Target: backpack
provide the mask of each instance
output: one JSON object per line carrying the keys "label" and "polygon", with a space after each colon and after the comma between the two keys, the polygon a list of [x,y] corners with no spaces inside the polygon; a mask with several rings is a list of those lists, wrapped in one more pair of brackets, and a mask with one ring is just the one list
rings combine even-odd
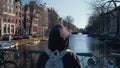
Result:
{"label": "backpack", "polygon": [[68,50],[64,50],[60,52],[57,50],[56,50],[53,52],[50,51],[52,50],[47,50],[45,51],[46,53],[49,57],[49,58],[45,65],[45,68],[64,68],[63,61],[62,62],[62,57],[67,54],[70,50],[66,49]]}

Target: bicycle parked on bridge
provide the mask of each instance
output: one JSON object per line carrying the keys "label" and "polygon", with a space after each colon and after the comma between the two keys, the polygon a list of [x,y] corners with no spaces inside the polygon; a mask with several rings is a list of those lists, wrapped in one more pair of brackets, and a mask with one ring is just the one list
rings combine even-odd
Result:
{"label": "bicycle parked on bridge", "polygon": [[[119,59],[120,61],[120,54],[116,53],[111,53],[111,54],[107,56],[103,56],[99,57],[99,58],[91,53],[77,53],[78,56],[82,56],[83,58],[80,60],[83,62],[87,61],[85,62],[87,62],[85,66],[83,63],[83,68],[120,68],[120,64],[119,66],[120,62]],[[87,58],[87,59],[86,60],[86,58]]]}
{"label": "bicycle parked on bridge", "polygon": [[25,57],[24,56],[25,60],[25,68],[35,68],[36,66],[36,61],[34,61],[38,59],[35,57],[40,55],[38,54],[40,54],[44,51],[40,50],[37,50],[30,49],[26,50],[26,51],[24,55]]}
{"label": "bicycle parked on bridge", "polygon": [[[10,60],[5,60],[6,54],[8,54],[10,52],[15,52],[14,57],[16,57],[20,54],[18,54],[18,50],[15,48],[5,49],[1,48],[3,49],[0,49],[0,68],[19,68],[17,64],[14,62]],[[9,58],[9,57],[8,56],[8,58]]]}
{"label": "bicycle parked on bridge", "polygon": [[103,68],[120,68],[120,54],[116,53],[111,53],[110,55],[106,56],[104,56],[100,57],[99,62],[100,62],[100,66]]}
{"label": "bicycle parked on bridge", "polygon": [[[78,57],[79,55],[81,59],[80,60],[82,64],[82,67],[85,68],[96,68],[96,67],[98,64],[99,59],[96,57],[98,56],[96,56],[91,53],[77,53]],[[85,65],[84,63],[85,61]],[[97,68],[98,68],[98,67],[97,66]]]}

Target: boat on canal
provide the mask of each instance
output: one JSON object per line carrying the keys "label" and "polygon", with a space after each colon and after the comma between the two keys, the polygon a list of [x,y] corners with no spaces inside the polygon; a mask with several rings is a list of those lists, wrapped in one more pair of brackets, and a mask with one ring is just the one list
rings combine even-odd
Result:
{"label": "boat on canal", "polygon": [[14,42],[8,42],[6,43],[2,43],[0,44],[0,48],[5,49],[13,48],[18,46],[18,43]]}

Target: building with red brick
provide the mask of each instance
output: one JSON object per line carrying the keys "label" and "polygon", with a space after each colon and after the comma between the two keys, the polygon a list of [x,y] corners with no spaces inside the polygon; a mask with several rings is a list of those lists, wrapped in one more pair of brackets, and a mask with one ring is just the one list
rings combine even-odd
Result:
{"label": "building with red brick", "polygon": [[15,4],[15,19],[14,17],[15,21],[14,20],[15,24],[15,34],[19,34],[22,35],[23,33],[24,27],[23,29],[23,24],[24,20],[23,22],[24,18],[23,20],[24,11],[24,7],[21,3],[21,1],[16,1]]}
{"label": "building with red brick", "polygon": [[[48,9],[47,11],[48,8],[44,5],[40,4],[36,4],[36,2],[32,1],[31,1],[29,5],[25,5],[26,7],[25,16],[26,14],[25,18],[26,16],[25,21],[26,19],[25,23],[26,21],[26,25],[25,29],[26,27],[26,32],[29,33],[30,31],[30,34],[40,36],[46,35],[45,34],[48,28]],[[32,23],[31,27],[30,29],[30,23]],[[29,9],[34,8],[31,10]],[[32,18],[32,22],[31,21]]]}
{"label": "building with red brick", "polygon": [[0,21],[0,26],[1,24],[0,29],[0,35],[7,34],[14,34],[15,32],[15,18],[14,20],[15,16],[15,4],[14,6],[15,0],[4,0],[3,4],[4,3],[1,7],[3,7],[1,20]]}
{"label": "building with red brick", "polygon": [[0,21],[0,34],[1,36],[5,34],[17,34],[15,33],[20,34],[21,34],[21,30],[23,30],[23,24],[22,26],[23,21],[22,23],[23,19],[23,8],[24,8],[20,1],[18,0],[3,0],[3,4],[2,7],[3,7],[1,20]]}

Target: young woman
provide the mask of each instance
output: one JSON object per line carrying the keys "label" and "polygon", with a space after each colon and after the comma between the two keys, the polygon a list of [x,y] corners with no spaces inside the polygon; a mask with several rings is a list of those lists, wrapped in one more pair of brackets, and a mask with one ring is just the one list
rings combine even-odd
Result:
{"label": "young woman", "polygon": [[[60,25],[57,25],[53,26],[53,27],[50,32],[48,42],[48,49],[52,52],[56,51],[56,50],[60,52],[64,50],[67,50],[69,46],[69,34],[66,30],[64,26],[59,24]],[[80,62],[76,54],[71,50],[67,52],[62,58],[62,60],[64,68],[81,68]],[[37,65],[37,68],[45,68],[45,66],[49,58],[48,54],[45,52],[43,52],[39,57]]]}

